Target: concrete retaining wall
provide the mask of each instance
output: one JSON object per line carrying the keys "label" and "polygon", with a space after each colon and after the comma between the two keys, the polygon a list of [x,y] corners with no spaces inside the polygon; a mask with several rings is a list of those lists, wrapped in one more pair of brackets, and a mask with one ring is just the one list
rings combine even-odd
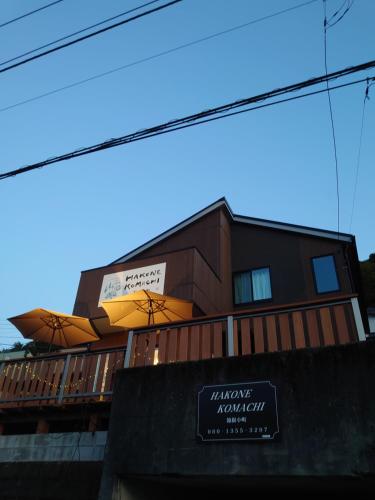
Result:
{"label": "concrete retaining wall", "polygon": [[41,462],[81,462],[102,461],[107,437],[107,431],[101,431],[94,433],[87,432],[41,434],[25,435],[0,436],[0,463],[9,462],[28,462],[32,461]]}
{"label": "concrete retaining wall", "polygon": [[95,433],[71,433],[28,435],[0,436],[0,500],[93,500],[97,498],[102,470],[102,461],[108,432],[97,432]]}
{"label": "concrete retaining wall", "polygon": [[[205,478],[242,478],[263,488],[279,479],[287,478],[290,485],[294,479],[331,479],[331,485],[354,479],[362,485],[374,481],[375,465],[375,399],[373,395],[375,384],[375,343],[363,343],[358,344],[204,361],[125,370],[117,374],[110,424],[108,449],[100,499],[109,499],[120,478],[144,476],[158,480],[175,477],[183,479]],[[270,380],[278,389],[280,436],[275,442],[231,442],[201,443],[196,439],[197,410],[197,394],[201,385],[259,381]]]}

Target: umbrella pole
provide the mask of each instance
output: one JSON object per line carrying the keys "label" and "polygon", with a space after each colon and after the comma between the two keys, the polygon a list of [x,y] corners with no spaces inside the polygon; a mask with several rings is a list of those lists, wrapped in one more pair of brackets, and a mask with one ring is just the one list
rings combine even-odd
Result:
{"label": "umbrella pole", "polygon": [[153,316],[152,307],[152,302],[149,298],[148,304],[149,302],[148,315],[148,326],[152,325],[151,324],[152,314]]}
{"label": "umbrella pole", "polygon": [[49,347],[48,352],[49,353],[51,352],[51,348],[53,343],[54,338],[56,329],[54,327],[52,337]]}

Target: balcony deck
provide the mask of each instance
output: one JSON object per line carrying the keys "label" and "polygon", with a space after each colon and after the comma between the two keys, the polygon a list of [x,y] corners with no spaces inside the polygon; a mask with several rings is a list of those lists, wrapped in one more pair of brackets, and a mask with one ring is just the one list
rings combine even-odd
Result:
{"label": "balcony deck", "polygon": [[356,296],[341,297],[334,299],[300,303],[277,308],[269,306],[250,311],[242,311],[224,315],[199,318],[186,322],[173,323],[129,332],[127,345],[111,350],[51,355],[3,362],[0,366],[0,410],[31,407],[40,407],[109,402],[112,395],[115,374],[118,369],[234,356],[252,355],[262,353],[357,342],[365,339]]}

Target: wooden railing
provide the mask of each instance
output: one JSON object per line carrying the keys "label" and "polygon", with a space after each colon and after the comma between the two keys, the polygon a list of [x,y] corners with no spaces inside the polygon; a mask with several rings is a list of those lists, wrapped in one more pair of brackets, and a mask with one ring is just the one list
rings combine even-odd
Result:
{"label": "wooden railing", "polygon": [[348,343],[365,339],[357,299],[349,297],[328,302],[307,303],[275,309],[263,308],[256,311],[237,312],[227,316],[201,318],[185,323],[175,323],[129,332],[127,346],[109,351],[101,351],[23,359],[4,362],[0,367],[0,409],[21,406],[31,406],[110,401],[115,374],[118,368],[139,367],[160,364],[245,355]]}
{"label": "wooden railing", "polygon": [[52,405],[95,401],[99,402],[108,400],[112,393],[115,372],[124,365],[124,350],[119,350],[95,353],[85,353],[24,359],[4,363],[0,372],[0,408],[19,406],[29,406]]}
{"label": "wooden railing", "polygon": [[355,299],[348,298],[327,303],[312,303],[285,307],[275,310],[268,307],[255,311],[235,314],[219,318],[215,318],[176,325],[134,331],[129,366],[145,366],[160,363],[169,363],[179,361],[190,361],[230,356],[236,356],[303,348],[324,346],[354,342],[366,338],[356,325],[355,309],[358,305]]}

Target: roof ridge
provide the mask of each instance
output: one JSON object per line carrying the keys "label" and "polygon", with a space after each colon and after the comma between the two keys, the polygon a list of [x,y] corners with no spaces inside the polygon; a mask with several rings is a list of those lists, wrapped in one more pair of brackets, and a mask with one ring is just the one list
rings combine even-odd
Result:
{"label": "roof ridge", "polygon": [[182,229],[188,225],[194,222],[200,218],[217,209],[221,206],[225,206],[233,220],[233,213],[231,208],[229,204],[224,196],[202,209],[195,213],[191,216],[187,218],[161,233],[147,242],[137,247],[133,250],[107,265],[119,264],[128,260],[133,257],[132,256],[137,254],[162,240],[167,237]]}
{"label": "roof ridge", "polygon": [[271,220],[234,214],[225,196],[223,196],[209,205],[156,236],[147,242],[137,247],[123,256],[108,264],[108,266],[121,263],[126,262],[135,256],[160,242],[189,225],[222,206],[226,208],[233,222],[246,223],[274,229],[284,230],[323,238],[336,239],[340,241],[352,242],[355,239],[353,235],[346,233],[338,233],[333,231]]}

